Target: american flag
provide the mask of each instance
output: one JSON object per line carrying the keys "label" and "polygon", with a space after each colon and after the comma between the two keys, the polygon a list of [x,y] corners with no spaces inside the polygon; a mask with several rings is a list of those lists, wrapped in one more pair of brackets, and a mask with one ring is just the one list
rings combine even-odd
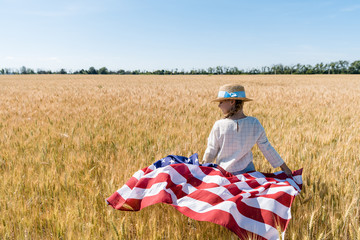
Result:
{"label": "american flag", "polygon": [[291,206],[296,195],[301,192],[302,182],[302,169],[293,172],[293,178],[287,177],[284,172],[268,173],[255,172],[233,175],[215,164],[199,164],[197,153],[188,158],[174,155],[170,155],[141,170],[137,171],[124,185],[106,200],[109,205],[116,209],[126,211],[137,211],[154,204],[159,203],[170,204],[183,214],[198,221],[206,221],[221,225],[234,232],[241,239],[263,239],[280,239],[280,233],[283,235],[291,218]]}

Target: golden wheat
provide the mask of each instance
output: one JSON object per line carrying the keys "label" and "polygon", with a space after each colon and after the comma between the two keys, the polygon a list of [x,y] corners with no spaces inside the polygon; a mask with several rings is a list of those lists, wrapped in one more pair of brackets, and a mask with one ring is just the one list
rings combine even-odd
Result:
{"label": "golden wheat", "polygon": [[[214,122],[222,116],[216,104],[208,102],[216,95],[219,86],[226,83],[243,83],[249,97],[254,98],[254,102],[245,104],[245,112],[258,118],[264,126],[269,139],[291,169],[304,168],[304,190],[295,200],[292,210],[292,218],[285,236],[290,239],[360,239],[360,176],[359,158],[360,136],[360,76],[341,75],[319,76],[294,75],[288,76],[145,76],[36,75],[30,76],[13,76],[0,76],[0,223],[0,238],[7,239],[236,239],[235,235],[223,227],[211,223],[194,221],[182,215],[170,206],[163,204],[151,206],[138,212],[119,212],[105,205],[105,199],[124,184],[134,172],[169,154],[188,156],[197,151],[201,157],[205,149],[207,137]],[[267,172],[275,171],[255,147],[254,157],[257,170]]]}

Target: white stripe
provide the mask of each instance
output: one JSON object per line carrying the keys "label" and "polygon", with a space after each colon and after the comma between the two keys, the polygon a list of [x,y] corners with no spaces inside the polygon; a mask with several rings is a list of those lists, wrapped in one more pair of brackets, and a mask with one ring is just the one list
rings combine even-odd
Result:
{"label": "white stripe", "polygon": [[[276,200],[271,198],[266,198],[266,195],[281,192],[286,193],[293,196],[297,193],[292,187],[288,186],[283,186],[285,187],[270,188],[257,194],[258,198],[249,198],[251,195],[251,191],[245,191],[240,194],[236,195],[244,198],[240,200],[249,206],[257,208],[271,211],[275,213],[281,217],[285,219],[290,219],[292,215],[289,215],[289,208]],[[220,197],[225,201],[230,199],[234,197],[226,188],[222,187],[216,187],[218,188],[207,189],[206,191],[212,192]]]}
{"label": "white stripe", "polygon": [[[190,164],[185,164],[188,168],[192,175],[196,178],[206,183],[214,183],[220,185],[227,185],[232,183],[227,179],[224,177],[217,175],[207,175],[203,172],[199,166]],[[221,172],[217,169],[213,169],[216,170],[219,172]]]}
{"label": "white stripe", "polygon": [[253,172],[251,173],[247,173],[251,176],[257,178],[265,178],[265,175],[261,174],[263,173],[257,172]]}
{"label": "white stripe", "polygon": [[148,169],[153,170],[157,169],[156,168],[155,165],[150,165],[148,168]]}
{"label": "white stripe", "polygon": [[242,199],[241,201],[245,203],[246,205],[263,210],[267,210],[272,212],[284,219],[291,219],[291,212],[289,207],[287,207],[275,200],[270,198],[260,197],[256,197],[258,198],[252,198]]}
{"label": "white stripe", "polygon": [[205,202],[190,198],[191,197],[183,197],[177,201],[177,204],[172,204],[182,207],[186,207],[196,212],[201,213],[206,213],[213,210],[220,210],[229,213],[233,216],[237,223],[239,227],[251,232],[255,233],[265,238],[272,239],[278,239],[273,237],[278,235],[278,230],[270,225],[262,223],[247,217],[243,215],[238,211],[235,203],[230,201],[225,201],[217,205],[213,206]]}
{"label": "white stripe", "polygon": [[274,194],[279,192],[283,192],[288,194],[292,196],[295,196],[297,192],[292,186],[283,186],[279,187],[269,188],[264,191],[257,194],[257,196],[261,196],[267,194]]}
{"label": "white stripe", "polygon": [[172,182],[177,185],[181,185],[182,186],[182,190],[186,193],[189,194],[196,190],[196,188],[189,184],[186,184],[187,180],[186,178],[185,178],[173,168],[169,165],[169,166],[164,167],[157,169],[156,169],[148,174],[144,175],[143,179],[144,178],[156,178],[159,174],[164,173],[168,174]]}
{"label": "white stripe", "polygon": [[[166,189],[167,182],[154,184],[150,189],[135,188],[131,191],[126,185],[122,196],[123,198],[142,199],[146,196],[147,197],[156,196],[160,191],[164,190],[170,194],[174,205],[182,207],[186,207],[198,213],[205,213],[214,210],[221,210],[232,214],[237,223],[240,227],[267,238],[269,233],[278,233],[277,229],[271,226],[249,218],[238,212],[236,204],[231,201],[224,201],[214,206],[206,202],[194,199],[190,197],[186,196],[180,199],[178,199],[171,189]],[[242,200],[245,204],[260,209],[270,210],[284,219],[291,219],[291,213],[290,209],[272,199],[259,197],[257,198],[248,198]],[[131,193],[126,195],[126,186]]]}
{"label": "white stripe", "polygon": [[216,187],[212,188],[206,189],[204,190],[207,191],[217,195],[223,200],[225,201],[226,200],[230,198],[234,197],[226,188],[222,187]]}
{"label": "white stripe", "polygon": [[144,176],[144,172],[141,170],[139,170],[133,174],[133,178],[134,177],[138,180],[142,177]]}
{"label": "white stripe", "polygon": [[[198,167],[196,168],[192,165],[188,165],[186,164],[190,171],[195,177],[204,182],[209,183],[215,183],[221,186],[205,190],[216,194],[223,199],[226,200],[234,196],[223,186],[231,183],[225,178],[220,176],[213,176],[205,175]],[[163,173],[167,173],[173,183],[178,185],[182,185],[182,189],[185,193],[189,194],[197,190],[197,189],[190,184],[186,183],[186,179],[179,173],[175,169],[170,166],[165,167],[160,169],[157,169],[145,175],[142,174],[144,178],[156,178],[158,174]],[[276,188],[270,188],[264,192],[265,188],[261,187],[254,189],[249,186],[246,182],[236,182],[235,184],[243,193],[243,198],[249,197],[251,192],[256,191],[260,192],[256,196],[260,196],[264,194],[271,194],[281,191]],[[274,182],[270,182],[263,178],[261,179],[254,179],[261,185],[268,183],[279,185],[286,184],[284,180],[278,179],[278,181],[284,181],[279,183]],[[286,187],[281,190],[291,195],[295,195],[298,193],[291,187]],[[130,189],[125,185],[123,191],[118,191],[122,195],[126,193],[127,194]],[[138,174],[143,173],[142,171],[138,171],[134,176]]]}
{"label": "white stripe", "polygon": [[[238,212],[237,207],[235,203],[231,201],[225,201],[218,204],[214,206],[206,202],[197,200],[190,197],[186,196],[180,199],[178,199],[171,189],[165,189],[167,182],[154,184],[150,189],[135,188],[131,191],[128,187],[131,193],[127,194],[129,198],[142,199],[146,196],[147,197],[156,196],[159,192],[163,190],[167,192],[172,196],[173,204],[182,207],[187,207],[192,210],[199,213],[204,213],[208,212],[212,210],[221,210],[232,214],[234,218],[237,222],[240,227],[260,235],[264,237],[269,237],[267,232],[270,232],[271,234],[278,233],[277,229],[263,223],[258,222],[252,219],[248,218],[244,216]],[[277,214],[281,217],[285,219],[291,219],[290,208],[286,207],[274,200],[258,197],[260,198],[251,198],[243,199],[244,203],[250,206],[271,211]],[[124,195],[122,195],[123,198],[128,198]]]}
{"label": "white stripe", "polygon": [[243,181],[245,182],[236,182],[232,184],[236,185],[240,190],[245,191],[252,191],[253,189],[253,188],[249,186],[247,182]]}
{"label": "white stripe", "polygon": [[[294,179],[297,184],[302,184],[303,183],[302,180],[302,175],[297,175],[292,177],[294,178]],[[281,171],[278,171],[280,172],[275,172],[274,175],[278,175],[285,172]]]}
{"label": "white stripe", "polygon": [[[290,185],[294,187],[299,193],[301,190],[297,184],[302,184],[302,176],[300,175],[296,175],[298,176],[294,176],[295,181],[296,180],[296,184],[295,182],[293,179],[289,178],[283,179],[279,179],[275,177],[273,177],[276,181],[283,182],[287,181]],[[266,176],[259,172],[258,172],[249,173],[249,175],[256,178],[256,179],[259,183],[262,181],[258,179],[266,178],[264,177]],[[241,175],[237,175],[238,178],[242,180],[245,178],[246,179],[245,177]],[[282,171],[278,171],[280,172],[276,172],[275,175],[278,175],[284,172]],[[266,182],[266,179],[265,180]]]}
{"label": "white stripe", "polygon": [[132,191],[126,184],[118,190],[117,189],[117,193],[119,193],[120,194],[122,198],[127,199],[130,195]]}
{"label": "white stripe", "polygon": [[[285,180],[281,179],[273,178],[276,180],[280,182],[285,182],[283,183],[287,182],[294,188],[297,190],[296,196],[300,191],[301,193],[301,190],[298,185],[294,180],[290,178],[286,178]],[[300,177],[301,179],[301,176]]]}
{"label": "white stripe", "polygon": [[[278,239],[278,230],[268,225],[246,217],[240,214],[235,203],[231,201],[225,201],[213,206],[207,202],[196,200],[188,196],[178,199],[171,189],[165,189],[167,182],[155,183],[150,189],[135,188],[132,190],[126,185],[117,191],[124,199],[130,198],[139,199],[146,197],[156,196],[160,191],[164,190],[170,194],[174,205],[182,207],[186,207],[198,213],[205,213],[214,210],[221,210],[232,214],[240,227],[248,231],[253,232],[265,238],[274,239]],[[244,197],[243,202],[252,207],[271,211],[285,219],[291,219],[291,209],[272,199],[266,198],[261,196],[282,191],[292,195],[296,195],[297,191],[289,186],[265,189],[266,188],[253,189],[245,182],[237,182],[236,185],[243,191],[242,196]],[[148,178],[154,178],[159,174],[164,172],[168,174],[172,182],[182,186],[183,191],[189,194],[197,190],[197,189],[187,182],[183,176],[170,166],[167,166],[160,169],[155,169],[154,171],[144,175],[142,171],[139,171],[134,174],[135,179],[141,176]],[[223,185],[231,184],[227,179],[220,176],[211,176],[204,174],[198,166],[190,165],[186,165],[194,177],[209,183],[217,183]],[[216,194],[220,197],[225,200],[234,196],[223,186],[203,190]],[[251,191],[260,191],[257,198],[248,198]],[[249,174],[255,177],[264,177],[264,175],[258,172]],[[266,179],[255,179],[260,183],[267,183]],[[279,185],[286,184],[282,182],[273,184]]]}
{"label": "white stripe", "polygon": [[[156,169],[153,171],[145,175],[143,175],[143,178],[156,178],[157,175],[161,173],[168,173],[172,182],[178,185],[182,185],[183,187],[183,191],[189,194],[190,193],[196,190],[196,188],[195,188],[191,185],[186,184],[187,180],[186,178],[185,178],[170,165],[164,167]],[[220,185],[226,185],[231,184],[231,182],[225,178],[221,176],[217,175],[206,175],[198,166],[190,164],[184,164],[189,170],[192,175],[196,178],[200,180],[205,183],[212,183]]]}

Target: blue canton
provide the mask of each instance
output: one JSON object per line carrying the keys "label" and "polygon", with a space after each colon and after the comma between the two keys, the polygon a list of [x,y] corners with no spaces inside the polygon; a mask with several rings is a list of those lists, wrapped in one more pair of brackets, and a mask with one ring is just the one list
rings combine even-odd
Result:
{"label": "blue canton", "polygon": [[198,159],[198,155],[199,154],[195,153],[188,158],[183,156],[173,155],[169,155],[159,160],[152,164],[156,167],[154,168],[159,168],[164,167],[168,165],[175,164],[183,163],[187,164],[191,164],[196,165],[208,167],[217,167],[217,164],[210,163],[200,164]]}

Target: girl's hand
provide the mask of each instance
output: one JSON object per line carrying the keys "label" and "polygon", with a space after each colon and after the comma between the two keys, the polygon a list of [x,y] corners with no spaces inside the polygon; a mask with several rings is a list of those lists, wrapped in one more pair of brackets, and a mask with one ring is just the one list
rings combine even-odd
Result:
{"label": "girl's hand", "polygon": [[280,167],[288,177],[293,177],[292,172],[288,167],[286,164],[287,163],[283,163]]}

